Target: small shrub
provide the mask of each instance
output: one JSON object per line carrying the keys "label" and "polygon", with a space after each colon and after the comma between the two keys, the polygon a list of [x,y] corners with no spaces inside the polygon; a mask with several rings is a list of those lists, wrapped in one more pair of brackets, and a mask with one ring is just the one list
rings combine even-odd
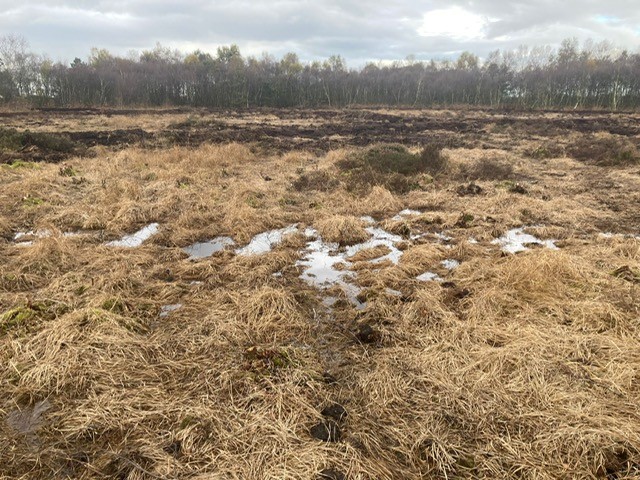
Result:
{"label": "small shrub", "polygon": [[456,227],[465,228],[469,228],[473,222],[475,218],[474,215],[466,213],[462,213],[458,219],[455,225]]}
{"label": "small shrub", "polygon": [[255,346],[251,346],[244,351],[244,369],[258,374],[267,375],[274,375],[280,370],[295,366],[297,363],[292,351],[285,348],[275,348],[271,349]]}
{"label": "small shrub", "polygon": [[567,151],[570,156],[578,161],[589,162],[602,166],[627,166],[640,164],[640,155],[636,146],[628,139],[611,135],[606,136],[592,136],[586,137],[568,146]]}
{"label": "small shrub", "polygon": [[419,172],[419,163],[415,155],[411,153],[402,145],[391,144],[389,145],[380,145],[371,147],[364,152],[364,164],[379,172],[386,173],[398,173],[404,175],[411,175]]}
{"label": "small shrub", "polygon": [[448,158],[443,154],[441,145],[432,143],[424,146],[420,154],[420,164],[423,170],[433,175],[436,175],[445,171],[448,166]]}
{"label": "small shrub", "polygon": [[17,151],[30,146],[34,146],[40,149],[48,151],[67,153],[73,152],[76,146],[72,140],[63,135],[40,132],[29,132],[31,131],[19,132],[14,129],[4,128],[0,128],[0,150],[9,151]]}
{"label": "small shrub", "polygon": [[33,145],[44,150],[59,152],[69,153],[73,151],[75,146],[74,142],[67,137],[62,135],[55,135],[47,133],[35,132],[27,132],[22,135],[22,142],[23,146],[28,146]]}
{"label": "small shrub", "polygon": [[456,190],[457,194],[460,196],[465,196],[480,195],[484,190],[478,185],[472,182],[467,185],[459,185]]}
{"label": "small shrub", "polygon": [[0,150],[11,151],[15,151],[19,149],[22,145],[20,134],[14,129],[0,128]]}
{"label": "small shrub", "polygon": [[442,154],[441,147],[434,144],[426,146],[420,154],[413,154],[405,146],[394,144],[384,144],[373,146],[336,163],[343,173],[342,178],[348,191],[366,195],[375,186],[381,186],[392,192],[399,194],[422,188],[422,184],[429,183],[433,180],[428,174],[435,175],[442,172],[446,167],[448,159]]}
{"label": "small shrub", "polygon": [[191,184],[191,179],[187,177],[181,177],[177,179],[176,180],[176,187],[182,189],[188,188]]}

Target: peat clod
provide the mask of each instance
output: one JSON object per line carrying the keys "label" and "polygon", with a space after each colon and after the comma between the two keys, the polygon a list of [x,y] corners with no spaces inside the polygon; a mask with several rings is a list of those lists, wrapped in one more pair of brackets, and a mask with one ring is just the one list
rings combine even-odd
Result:
{"label": "peat clod", "polygon": [[317,480],[346,480],[346,475],[339,471],[332,468],[327,468],[318,473]]}
{"label": "peat clod", "polygon": [[310,433],[312,437],[322,441],[329,442],[338,442],[341,437],[341,431],[338,425],[335,421],[331,420],[323,420],[323,421],[315,425],[310,429]]}
{"label": "peat clod", "polygon": [[321,413],[324,417],[332,419],[338,422],[344,420],[347,416],[347,412],[345,408],[341,405],[337,403],[334,403],[325,407],[324,407]]}
{"label": "peat clod", "polygon": [[358,330],[356,334],[356,338],[362,343],[369,344],[379,341],[380,337],[380,333],[368,324],[365,323],[358,326]]}
{"label": "peat clod", "polygon": [[465,185],[464,184],[457,187],[456,192],[459,196],[468,196],[479,195],[484,191],[481,187],[473,182]]}

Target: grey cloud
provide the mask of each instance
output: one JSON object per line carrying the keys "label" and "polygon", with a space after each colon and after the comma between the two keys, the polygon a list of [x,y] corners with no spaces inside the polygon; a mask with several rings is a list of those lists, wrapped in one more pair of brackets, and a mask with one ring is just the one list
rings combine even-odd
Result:
{"label": "grey cloud", "polygon": [[[237,43],[242,51],[252,54],[267,51],[277,56],[294,49],[303,60],[323,59],[332,54],[342,54],[352,66],[370,60],[396,60],[414,53],[418,58],[445,57],[451,53],[469,50],[482,56],[495,49],[511,49],[521,45],[558,44],[563,38],[575,36],[582,40],[590,37],[597,41],[607,38],[625,48],[636,50],[640,44],[640,9],[627,0],[611,0],[606,3],[594,0],[433,0],[422,2],[403,0],[327,0],[323,1],[263,0],[226,2],[201,0],[100,0],[94,1],[26,0],[21,3],[0,0],[0,33],[16,33],[26,37],[34,50],[48,53],[55,58],[67,59],[85,55],[93,45],[124,55],[129,49],[152,48],[157,41],[169,47],[213,49],[222,44]],[[443,36],[422,36],[418,33],[424,14],[435,9],[446,9],[457,6],[489,20],[484,29],[484,37],[468,40]],[[606,23],[597,19],[615,16],[619,21]]]}

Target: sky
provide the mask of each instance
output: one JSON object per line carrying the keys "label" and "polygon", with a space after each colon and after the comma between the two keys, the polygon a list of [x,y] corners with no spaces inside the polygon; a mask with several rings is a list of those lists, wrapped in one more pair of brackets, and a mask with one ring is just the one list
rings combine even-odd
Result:
{"label": "sky", "polygon": [[495,49],[514,49],[521,45],[537,46],[546,45],[557,46],[565,38],[608,40],[620,48],[640,52],[640,0],[375,0],[360,1],[356,0],[234,0],[216,1],[194,0],[171,1],[167,0],[0,0],[0,35],[15,34],[25,38],[34,52],[48,54],[52,59],[68,61],[76,57],[86,58],[91,47],[105,48],[114,54],[125,55],[129,52],[150,49],[157,43],[186,52],[198,49],[214,53],[219,45],[238,44],[243,55],[260,56],[265,51],[280,58],[285,52],[295,51],[303,61],[321,60],[335,54],[343,55],[349,66],[361,66],[370,61],[402,60],[411,55],[418,60],[453,58],[463,51],[471,51],[482,58]]}

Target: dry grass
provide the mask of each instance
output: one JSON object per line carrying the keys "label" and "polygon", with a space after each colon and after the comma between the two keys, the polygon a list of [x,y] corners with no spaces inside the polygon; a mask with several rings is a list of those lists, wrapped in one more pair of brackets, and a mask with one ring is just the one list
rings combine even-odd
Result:
{"label": "dry grass", "polygon": [[366,223],[362,220],[353,216],[333,215],[317,221],[315,226],[323,239],[328,242],[337,243],[342,246],[355,244],[363,242],[368,239],[370,235],[365,231]]}
{"label": "dry grass", "polygon": [[[0,169],[0,396],[0,476],[4,478],[226,478],[247,479],[314,478],[325,468],[345,473],[349,479],[464,478],[637,478],[640,473],[640,418],[638,401],[640,372],[640,289],[631,272],[640,272],[640,242],[633,213],[640,182],[633,165],[610,170],[569,159],[529,159],[508,153],[514,172],[526,179],[527,195],[513,193],[490,174],[478,180],[483,195],[458,196],[456,170],[496,157],[496,153],[460,149],[447,151],[448,170],[433,182],[403,195],[376,184],[365,194],[350,191],[344,183],[323,188],[290,189],[302,172],[338,172],[337,164],[354,153],[342,149],[317,158],[303,152],[266,156],[233,144],[147,151],[137,148],[98,151],[96,157],[68,160],[76,175],[60,175],[60,165]],[[257,233],[294,224],[315,227],[324,239],[345,246],[368,239],[360,215],[373,215],[382,227],[403,234],[400,262],[371,263],[389,251],[388,246],[363,250],[347,260],[366,307],[358,311],[338,288],[325,292],[303,282],[297,262],[307,241],[302,233],[290,235],[270,252],[259,256],[237,256],[232,248],[193,263],[180,247],[226,234],[242,247]],[[536,249],[505,256],[492,240],[514,227],[528,227],[529,234],[558,240],[561,250]],[[309,433],[323,418],[321,410],[336,401],[347,410],[338,442],[322,442]],[[120,249],[103,244],[156,221],[161,231],[138,248]],[[15,232],[49,231],[26,247],[11,240]],[[444,282],[420,282],[415,277],[427,271],[439,274]],[[423,213],[389,220],[405,207]],[[339,298],[331,309],[321,303],[329,293]],[[449,258],[462,263],[450,271],[440,263]],[[183,305],[161,317],[163,305]]]}

